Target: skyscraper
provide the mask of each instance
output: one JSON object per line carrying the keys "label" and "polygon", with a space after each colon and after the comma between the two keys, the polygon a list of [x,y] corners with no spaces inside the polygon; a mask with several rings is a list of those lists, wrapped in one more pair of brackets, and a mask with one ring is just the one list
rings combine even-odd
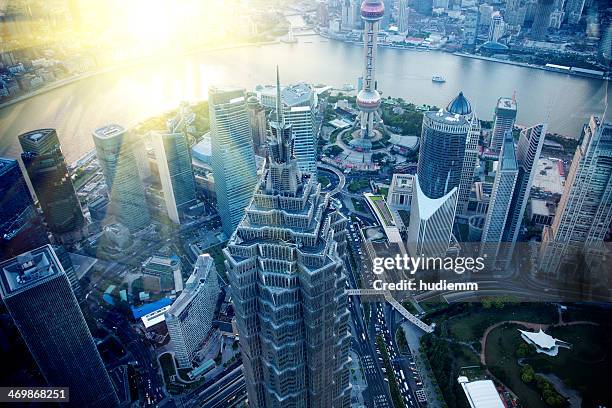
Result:
{"label": "skyscraper", "polygon": [[348,352],[349,344],[346,281],[341,257],[345,248],[347,219],[330,206],[330,197],[325,193],[312,175],[301,172],[292,151],[293,145],[291,128],[286,124],[279,106],[277,116],[271,124],[270,155],[262,178],[257,184],[253,198],[246,210],[246,214],[224,251],[235,310],[250,407],[350,407],[349,363]]}
{"label": "skyscraper", "polygon": [[196,204],[196,199],[195,180],[191,163],[191,157],[188,144],[185,133],[176,129],[168,129],[168,132],[159,132],[152,135],[153,144],[167,211],[170,219],[177,224],[180,224],[180,214],[190,207]]}
{"label": "skyscraper", "polygon": [[508,131],[512,131],[514,126],[517,113],[517,105],[514,97],[510,98],[502,97],[498,99],[498,101],[495,110],[494,124],[491,138],[489,146],[492,151],[499,153],[505,137]]}
{"label": "skyscraper", "polygon": [[445,257],[452,239],[452,232],[458,195],[458,189],[454,186],[446,195],[433,199],[428,197],[422,189],[417,175],[413,179],[413,193],[407,239],[407,247],[411,256],[416,257],[420,256],[431,257]]}
{"label": "skyscraper", "polygon": [[196,352],[212,328],[212,320],[220,290],[217,279],[217,273],[214,262],[211,256],[207,254],[201,254],[198,258],[193,272],[186,282],[184,289],[165,314],[165,319],[172,345],[179,367],[184,368],[189,368]]}
{"label": "skyscraper", "polygon": [[471,7],[465,10],[465,18],[463,24],[463,45],[470,47],[475,46],[478,35],[479,27],[479,10],[475,7]]}
{"label": "skyscraper", "polygon": [[502,241],[509,243],[504,254],[498,255],[498,259],[504,256],[508,261],[512,258],[512,253],[520,231],[526,206],[530,195],[538,163],[545,137],[547,126],[546,124],[539,124],[532,127],[522,130],[520,135],[516,153],[519,169],[516,183],[504,229]]}
{"label": "skyscraper", "polygon": [[70,241],[81,237],[81,230],[85,223],[80,204],[74,189],[61,149],[57,134],[54,129],[39,129],[20,135],[19,140],[23,150],[22,158],[26,171],[43,212],[45,220],[50,231],[61,241]]}
{"label": "skyscraper", "polygon": [[492,15],[491,20],[491,24],[489,28],[488,41],[493,42],[497,42],[504,34],[505,25],[504,20],[500,13],[497,12]]}
{"label": "skyscraper", "polygon": [[398,7],[398,28],[399,32],[404,33],[408,31],[409,17],[409,0],[399,0]]}
{"label": "skyscraper", "polygon": [[604,122],[593,116],[584,128],[581,145],[576,149],[566,181],[564,190],[552,225],[544,230],[540,261],[542,270],[555,275],[575,265],[576,257],[581,251],[589,265],[600,260],[598,255],[612,221],[612,124]]}
{"label": "skyscraper", "polygon": [[426,112],[423,119],[417,172],[421,189],[426,196],[433,199],[442,197],[455,187],[459,187],[463,171],[468,135],[472,129],[472,122],[470,118],[472,111],[470,104],[461,91],[458,96],[450,102],[444,110]]}
{"label": "skyscraper", "polygon": [[364,33],[364,55],[363,78],[363,87],[357,95],[356,103],[360,111],[359,117],[361,128],[359,139],[353,140],[354,146],[369,152],[372,145],[371,139],[374,134],[374,118],[381,103],[381,97],[376,88],[375,69],[376,65],[377,39],[380,20],[384,17],[385,4],[380,0],[364,0],[361,6],[361,16],[365,24]]}
{"label": "skyscraper", "polygon": [[135,136],[119,125],[113,124],[96,129],[93,133],[93,138],[96,150],[96,154],[105,179],[110,200],[110,212],[118,222],[125,226],[131,231],[135,231],[147,227],[150,219],[144,188],[141,182],[135,151],[136,147]]}
{"label": "skyscraper", "polygon": [[250,96],[247,100],[247,109],[249,121],[252,133],[253,146],[256,154],[262,156],[266,156],[267,122],[265,110],[259,101],[256,96]]}
{"label": "skyscraper", "polygon": [[497,257],[500,245],[502,241],[504,228],[505,227],[518,174],[518,165],[514,143],[511,132],[508,132],[503,142],[499,159],[488,210],[483,230],[482,237],[481,254],[486,255],[490,262],[494,262]]}
{"label": "skyscraper", "polygon": [[288,86],[282,89],[282,99],[285,118],[286,122],[292,126],[294,145],[293,152],[298,162],[298,165],[301,171],[316,174],[317,170],[316,164],[317,156],[317,136],[315,126],[315,119],[317,100],[317,96],[310,85],[303,83]]}
{"label": "skyscraper", "polygon": [[4,262],[0,263],[0,294],[8,311],[45,379],[49,386],[69,387],[70,406],[110,408],[119,406],[119,402],[112,384],[60,262],[51,247],[47,245]]}
{"label": "skyscraper", "polygon": [[565,6],[565,10],[567,17],[568,24],[572,24],[574,25],[579,24],[583,11],[585,4],[585,0],[567,0]]}
{"label": "skyscraper", "polygon": [[538,0],[530,33],[530,38],[540,41],[545,40],[549,25],[550,25],[550,16],[554,8],[555,0]]}
{"label": "skyscraper", "polygon": [[47,234],[38,217],[33,201],[18,163],[16,160],[0,158],[0,261],[8,259],[48,243]]}
{"label": "skyscraper", "polygon": [[353,25],[352,18],[351,0],[341,0],[341,30],[347,30],[351,29]]}
{"label": "skyscraper", "polygon": [[217,206],[221,219],[224,232],[228,237],[232,235],[238,224],[244,215],[244,209],[249,203],[257,180],[251,130],[248,119],[244,89],[223,89],[214,87],[209,89],[209,102],[212,148],[212,165],[217,201]]}

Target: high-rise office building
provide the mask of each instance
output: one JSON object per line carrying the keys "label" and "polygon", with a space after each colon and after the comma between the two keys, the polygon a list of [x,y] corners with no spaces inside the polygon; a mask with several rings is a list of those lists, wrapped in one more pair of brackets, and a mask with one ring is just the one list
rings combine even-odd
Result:
{"label": "high-rise office building", "polygon": [[471,47],[475,45],[477,40],[479,29],[479,10],[475,7],[471,7],[466,9],[464,14],[465,16],[463,24],[463,44],[466,46]]}
{"label": "high-rise office building", "polygon": [[561,9],[556,9],[554,10],[553,10],[550,16],[549,27],[555,29],[560,29],[562,23],[564,19],[565,14],[563,10]]}
{"label": "high-rise office building", "polygon": [[530,36],[533,40],[539,40],[537,41],[545,40],[548,30],[550,23],[550,16],[554,8],[555,0],[538,0],[534,15],[534,19],[531,27]]}
{"label": "high-rise office building", "polygon": [[497,42],[504,35],[505,25],[504,20],[502,16],[498,11],[492,15],[491,19],[491,23],[489,28],[488,41],[493,42]]}
{"label": "high-rise office building", "polygon": [[481,26],[488,27],[490,26],[492,19],[492,15],[494,11],[494,8],[490,5],[486,3],[484,3],[479,6],[479,23]]}
{"label": "high-rise office building", "polygon": [[376,89],[376,83],[375,74],[378,33],[380,21],[384,17],[385,5],[381,0],[364,0],[361,7],[361,16],[365,24],[364,33],[364,46],[363,87],[359,92],[357,96],[356,102],[360,112],[359,117],[361,127],[359,138],[351,141],[351,144],[366,151],[370,150],[372,146],[371,138],[374,136],[374,120],[381,103],[381,97],[379,93]]}
{"label": "high-rise office building", "polygon": [[409,8],[409,0],[399,0],[398,7],[398,28],[399,32],[404,33],[408,31],[410,9]]}
{"label": "high-rise office building", "polygon": [[16,160],[0,158],[0,261],[8,259],[48,243],[47,234],[39,218],[33,201],[18,163]]}
{"label": "high-rise office building", "polygon": [[186,282],[183,290],[179,296],[165,313],[165,319],[172,345],[179,367],[188,369],[199,348],[212,328],[212,322],[220,289],[218,283],[216,270],[213,258],[207,254],[201,254],[198,258],[193,272]]}
{"label": "high-rise office building", "polygon": [[602,122],[598,117],[591,117],[588,125],[584,127],[581,144],[576,149],[565,184],[565,188],[552,225],[544,230],[540,261],[541,267],[547,273],[556,274],[576,268],[576,258],[581,251],[588,265],[601,261],[600,253],[604,240],[612,222],[612,123]]}
{"label": "high-rise office building", "polygon": [[585,0],[567,0],[565,4],[565,11],[567,16],[567,20],[568,24],[572,24],[574,25],[579,24],[584,8],[585,4]]}
{"label": "high-rise office building", "polygon": [[395,209],[402,210],[410,210],[413,193],[413,181],[414,175],[410,174],[393,174],[392,181],[389,187],[388,194],[386,200],[389,206]]}
{"label": "high-rise office building", "polygon": [[[466,157],[466,147],[470,145],[470,153],[474,149],[473,142],[476,135],[474,116],[470,103],[461,92],[458,96],[449,103],[446,109],[426,112],[423,118],[422,131],[420,142],[418,168],[417,172],[421,188],[426,196],[433,199],[440,198],[456,187],[462,191],[462,196],[469,193],[476,159],[473,154],[469,155],[469,168],[464,168],[464,161]],[[472,143],[468,144],[468,134]],[[460,189],[460,184],[465,185]]]}
{"label": "high-rise office building", "polygon": [[523,26],[525,19],[526,10],[526,6],[522,0],[508,0],[506,3],[506,11],[504,17],[509,26]]}
{"label": "high-rise office building", "polygon": [[497,257],[507,219],[518,174],[518,165],[514,143],[511,132],[508,132],[503,142],[493,185],[493,190],[490,198],[488,210],[483,230],[482,237],[481,254],[486,255],[490,262],[494,262]]}
{"label": "high-rise office building", "polygon": [[221,219],[224,232],[228,237],[232,235],[238,224],[244,215],[244,209],[250,202],[257,179],[251,131],[249,123],[244,89],[223,89],[214,87],[209,89],[209,102],[212,148],[212,165],[217,201],[217,206]]}
{"label": "high-rise office building", "polygon": [[168,132],[157,132],[152,135],[153,144],[167,211],[169,217],[175,224],[180,224],[181,213],[197,203],[195,185],[195,180],[191,163],[190,149],[186,137],[185,133],[176,129],[168,129]]}
{"label": "high-rise office building", "polygon": [[82,237],[82,229],[85,223],[80,204],[72,183],[61,149],[57,134],[54,129],[39,129],[20,135],[19,140],[23,150],[21,157],[28,176],[43,212],[44,218],[49,229],[59,241],[71,241]]}
{"label": "high-rise office building", "polygon": [[417,13],[424,15],[432,15],[433,0],[411,0],[410,5]]}
{"label": "high-rise office building", "polygon": [[110,408],[119,406],[119,402],[111,381],[91,335],[72,289],[60,262],[52,248],[48,245],[23,254],[10,260],[0,263],[0,294],[8,311],[47,383],[55,387],[69,387],[70,406]]}
{"label": "high-rise office building", "polygon": [[452,239],[452,232],[458,195],[458,189],[454,186],[446,195],[433,199],[428,197],[420,186],[419,175],[413,177],[413,193],[410,217],[407,236],[407,247],[411,256],[416,257],[420,256],[431,257],[444,257],[448,250]]}
{"label": "high-rise office building", "polygon": [[301,171],[315,174],[317,171],[316,163],[317,157],[317,138],[315,126],[315,120],[317,101],[317,97],[314,91],[310,85],[303,83],[288,86],[282,89],[282,97],[284,113],[286,122],[292,126],[294,142],[294,153]]}
{"label": "high-rise office building", "polygon": [[96,154],[105,179],[110,200],[109,210],[119,223],[125,226],[131,231],[142,229],[149,225],[150,218],[144,188],[141,181],[135,151],[137,142],[134,135],[119,125],[113,124],[96,129],[93,133],[93,138],[96,150]]}
{"label": "high-rise office building", "polygon": [[494,124],[491,138],[489,146],[492,151],[499,153],[505,137],[508,131],[512,131],[514,126],[517,114],[517,106],[515,98],[500,97],[498,100],[495,110]]}
{"label": "high-rise office building", "polygon": [[341,17],[340,21],[342,30],[350,30],[353,26],[352,15],[351,0],[341,0]]}
{"label": "high-rise office building", "polygon": [[348,351],[349,345],[346,281],[341,257],[345,249],[347,219],[330,205],[330,199],[311,174],[301,172],[294,156],[291,126],[286,124],[282,115],[278,115],[270,125],[269,160],[244,217],[224,251],[240,339],[249,403],[253,407],[350,407],[349,362]]}
{"label": "high-rise office building", "polygon": [[547,126],[546,124],[539,124],[532,127],[522,130],[520,135],[516,153],[519,169],[516,183],[504,229],[502,241],[508,243],[503,254],[498,255],[498,259],[504,257],[507,261],[511,260],[515,244],[519,235],[527,203],[529,199],[534,178],[537,171],[537,164],[539,160],[545,137]]}
{"label": "high-rise office building", "polygon": [[251,127],[253,144],[255,153],[261,156],[266,156],[267,131],[267,124],[266,113],[264,108],[259,101],[256,96],[250,96],[247,100],[247,109],[250,127]]}

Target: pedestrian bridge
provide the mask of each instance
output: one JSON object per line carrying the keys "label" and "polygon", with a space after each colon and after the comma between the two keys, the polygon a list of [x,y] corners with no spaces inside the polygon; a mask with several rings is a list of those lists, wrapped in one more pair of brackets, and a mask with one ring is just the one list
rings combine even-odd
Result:
{"label": "pedestrian bridge", "polygon": [[405,318],[419,328],[427,333],[433,332],[434,328],[431,326],[426,324],[419,319],[407,310],[393,297],[389,291],[385,291],[373,289],[348,289],[347,291],[348,295],[352,296],[383,295],[386,301]]}

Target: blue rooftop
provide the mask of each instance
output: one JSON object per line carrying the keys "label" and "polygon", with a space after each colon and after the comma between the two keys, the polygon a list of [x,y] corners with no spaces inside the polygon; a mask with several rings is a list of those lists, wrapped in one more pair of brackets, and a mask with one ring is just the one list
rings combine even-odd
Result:
{"label": "blue rooftop", "polygon": [[462,90],[448,105],[446,109],[449,113],[463,115],[467,115],[472,112],[471,105],[465,96],[464,96]]}
{"label": "blue rooftop", "polygon": [[167,298],[163,298],[157,301],[143,305],[137,308],[132,307],[132,313],[134,318],[137,319],[150,313],[160,309],[171,304],[173,299]]}

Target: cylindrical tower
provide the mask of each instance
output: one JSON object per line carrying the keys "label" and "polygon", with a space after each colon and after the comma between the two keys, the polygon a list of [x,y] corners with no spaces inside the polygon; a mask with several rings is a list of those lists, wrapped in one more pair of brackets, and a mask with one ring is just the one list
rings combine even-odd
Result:
{"label": "cylindrical tower", "polygon": [[357,97],[357,104],[360,110],[361,132],[361,137],[359,141],[360,147],[367,150],[371,149],[371,143],[370,139],[373,133],[373,126],[374,116],[381,103],[381,99],[380,95],[376,89],[375,80],[376,53],[377,47],[377,35],[380,21],[383,17],[385,8],[384,3],[380,0],[364,0],[361,6],[361,15],[364,22],[364,55],[363,86]]}

